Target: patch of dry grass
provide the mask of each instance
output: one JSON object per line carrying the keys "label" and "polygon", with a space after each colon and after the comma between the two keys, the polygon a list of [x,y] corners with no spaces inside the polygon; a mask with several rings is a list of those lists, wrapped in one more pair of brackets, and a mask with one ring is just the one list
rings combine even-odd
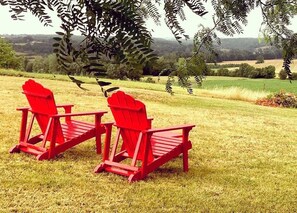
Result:
{"label": "patch of dry grass", "polygon": [[261,91],[252,91],[247,89],[236,87],[231,87],[227,88],[217,88],[205,90],[199,90],[199,94],[213,97],[218,98],[222,98],[232,100],[239,100],[243,101],[254,102],[260,98],[268,97],[266,96],[270,93],[267,92]]}
{"label": "patch of dry grass", "polygon": [[[146,89],[144,85],[140,87],[125,87],[126,82],[122,82],[121,89],[133,95],[146,103],[148,115],[155,117],[153,123],[155,127],[160,127],[186,123],[192,123],[197,124],[190,135],[193,145],[189,155],[190,169],[188,173],[182,173],[182,158],[175,159],[149,175],[147,179],[130,185],[125,178],[117,175],[105,173],[96,174],[92,172],[94,168],[100,161],[101,156],[95,154],[95,147],[93,139],[81,144],[67,151],[54,160],[38,162],[32,156],[25,154],[8,154],[9,148],[17,143],[21,116],[14,108],[26,105],[26,99],[21,93],[21,86],[27,78],[0,76],[0,114],[1,118],[0,127],[0,137],[1,141],[0,152],[0,212],[7,212],[293,212],[297,211],[297,162],[297,141],[296,137],[297,127],[297,121],[296,110],[264,107],[245,102],[204,97],[197,95],[190,96],[178,90],[176,96],[171,96],[162,91]],[[92,111],[98,109],[104,109],[108,110],[106,100],[100,93],[97,85],[87,85],[89,91],[84,92],[71,83],[44,79],[36,79],[45,86],[52,89],[58,103],[75,103],[74,111]],[[104,121],[111,121],[111,112],[104,116]]]}
{"label": "patch of dry grass", "polygon": [[[271,60],[265,60],[264,63],[256,64],[256,60],[251,60],[233,61],[225,61],[217,64],[235,64],[248,63],[248,64],[253,66],[257,68],[259,68],[266,67],[271,65],[276,67],[276,73],[278,73],[282,68],[283,70],[283,60],[281,59],[275,59]],[[291,66],[292,73],[293,72],[297,72],[297,60],[293,60]]]}

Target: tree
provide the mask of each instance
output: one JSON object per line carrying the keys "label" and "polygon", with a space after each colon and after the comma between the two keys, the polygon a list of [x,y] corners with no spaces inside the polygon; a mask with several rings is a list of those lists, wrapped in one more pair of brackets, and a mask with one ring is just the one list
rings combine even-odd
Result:
{"label": "tree", "polygon": [[[247,17],[250,12],[256,8],[261,8],[263,18],[262,27],[263,36],[265,40],[275,46],[283,48],[284,68],[289,76],[291,77],[290,64],[297,51],[297,34],[290,30],[288,27],[292,19],[297,13],[297,0],[251,0],[247,1],[243,0],[238,1],[230,0],[214,0],[210,1],[202,0],[156,0],[152,1],[146,0],[84,0],[80,1],[74,0],[46,0],[25,0],[21,1],[13,0],[0,0],[0,5],[9,5],[14,19],[22,19],[25,12],[30,12],[37,17],[44,25],[51,26],[51,18],[47,11],[48,9],[57,11],[58,16],[62,22],[61,27],[62,31],[57,33],[55,39],[57,42],[54,46],[54,50],[57,54],[59,62],[64,70],[69,70],[69,64],[75,63],[78,58],[85,54],[87,65],[83,68],[88,72],[100,70],[100,65],[98,62],[98,58],[103,55],[116,58],[123,63],[130,63],[129,58],[137,59],[141,65],[157,58],[151,49],[152,37],[145,25],[145,20],[150,17],[158,24],[160,23],[161,11],[165,11],[165,23],[171,30],[177,41],[181,42],[182,38],[189,38],[182,26],[180,21],[187,19],[183,9],[188,8],[198,16],[204,16],[208,11],[204,8],[207,3],[211,4],[214,11],[212,27],[201,27],[194,38],[195,47],[194,55],[206,51],[216,54],[213,47],[214,42],[221,43],[216,33],[218,31],[226,35],[231,36],[242,32],[243,26],[247,24]],[[72,45],[71,36],[75,30],[79,31],[85,38],[77,49]],[[163,9],[159,7],[162,2]]]}
{"label": "tree", "polygon": [[35,57],[35,58],[33,62],[33,66],[32,70],[33,72],[42,73],[47,73],[49,70],[49,65],[47,60],[46,59],[46,58],[39,56]]}
{"label": "tree", "polygon": [[12,47],[13,46],[4,40],[5,39],[0,38],[0,67],[3,68],[8,68],[17,69],[21,68],[22,64],[22,59],[19,57],[17,57],[15,52]]}

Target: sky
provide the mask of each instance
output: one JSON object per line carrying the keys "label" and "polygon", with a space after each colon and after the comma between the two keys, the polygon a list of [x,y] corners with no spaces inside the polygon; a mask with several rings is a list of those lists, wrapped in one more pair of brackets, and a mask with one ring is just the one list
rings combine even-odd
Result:
{"label": "sky", "polygon": [[[25,21],[15,21],[11,19],[8,7],[4,6],[0,6],[0,34],[55,34],[56,31],[60,31],[59,27],[60,23],[58,19],[53,19],[53,27],[45,27],[37,18],[32,15],[28,13],[25,17]],[[208,14],[201,18],[197,16],[190,11],[185,11],[187,19],[186,21],[182,22],[182,26],[190,37],[193,38],[194,34],[197,32],[199,24],[203,24],[206,26],[211,27],[213,26],[211,13]],[[259,32],[261,24],[262,19],[261,15],[260,10],[254,10],[249,14],[248,21],[248,25],[244,27],[244,33],[233,37],[251,37],[255,38],[259,37]],[[169,39],[174,38],[171,32],[166,25],[163,17],[161,20],[161,26],[156,26],[152,20],[147,21],[147,26],[149,30],[153,30],[152,33],[153,37],[164,38]],[[290,27],[296,32],[297,30],[297,17],[293,21],[294,25]],[[225,35],[217,33],[221,37],[226,37]]]}

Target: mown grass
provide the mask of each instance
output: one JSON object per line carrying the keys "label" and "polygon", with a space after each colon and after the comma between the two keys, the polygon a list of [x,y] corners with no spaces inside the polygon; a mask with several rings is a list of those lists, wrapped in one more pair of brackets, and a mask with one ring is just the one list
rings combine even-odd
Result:
{"label": "mown grass", "polygon": [[[243,89],[255,92],[255,96],[263,95],[263,92],[268,94],[269,93],[278,92],[281,90],[297,94],[297,81],[292,81],[276,79],[253,79],[234,77],[211,76],[207,76],[204,80],[201,87],[197,85],[193,78],[192,80],[194,90],[194,94],[200,95],[207,94],[211,95],[212,91],[217,90],[223,90],[227,88],[235,88]],[[159,77],[151,77],[157,83],[145,83],[146,77],[142,78],[142,82],[132,81],[123,81],[100,78],[103,80],[110,81],[113,86],[125,87],[143,89],[148,89],[156,91],[165,91],[165,84],[167,80],[166,76]],[[70,79],[65,75],[38,73],[31,73],[13,70],[0,69],[0,75],[9,76],[16,76],[20,77],[48,79],[64,81],[70,81]],[[82,85],[84,87],[88,89],[88,84],[97,84],[93,77],[78,76],[77,78],[87,83]],[[176,81],[173,86],[174,92],[179,93],[186,93],[186,90],[179,87],[176,78]],[[243,100],[247,99],[244,96],[242,99]],[[218,98],[217,94],[213,94]],[[204,90],[208,90],[207,92]]]}
{"label": "mown grass", "polygon": [[276,79],[252,79],[244,78],[222,77],[207,77],[205,81],[203,82],[202,89],[206,89],[225,88],[235,87],[242,88],[254,91],[276,92],[283,90],[297,94],[297,81],[292,81]]}
{"label": "mown grass", "polygon": [[[141,100],[146,104],[149,115],[155,118],[153,122],[155,127],[160,127],[186,123],[197,124],[190,135],[193,145],[189,155],[190,169],[188,173],[182,173],[182,158],[175,159],[149,175],[144,181],[129,184],[126,178],[117,175],[105,173],[93,174],[93,169],[100,161],[101,156],[95,154],[94,140],[90,140],[67,151],[53,160],[38,162],[32,156],[25,154],[9,154],[8,149],[17,143],[20,123],[20,113],[14,109],[20,106],[26,106],[26,99],[21,93],[21,86],[27,78],[19,77],[0,76],[1,97],[0,102],[0,136],[1,140],[0,153],[0,212],[7,212],[297,212],[297,144],[296,109],[272,108],[260,106],[247,102],[212,98],[195,95],[189,96],[182,90],[178,90],[174,97],[160,90],[151,90],[151,85],[143,83],[134,88],[132,83],[117,81],[121,85],[121,89]],[[85,85],[90,91],[79,90],[72,82],[43,79],[35,79],[54,92],[57,103],[75,103],[74,111],[108,110],[106,100],[100,93],[96,84]],[[110,121],[112,113],[108,113],[103,120]]]}

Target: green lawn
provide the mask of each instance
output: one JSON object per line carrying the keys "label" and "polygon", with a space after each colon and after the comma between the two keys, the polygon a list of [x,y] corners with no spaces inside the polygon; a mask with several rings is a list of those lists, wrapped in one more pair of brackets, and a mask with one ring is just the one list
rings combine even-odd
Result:
{"label": "green lawn", "polygon": [[[153,127],[162,127],[186,123],[197,124],[190,135],[193,146],[189,154],[189,173],[182,172],[182,158],[175,159],[149,175],[145,180],[131,184],[123,177],[113,174],[104,173],[96,174],[92,172],[95,166],[100,163],[101,156],[95,154],[94,140],[87,141],[67,151],[53,160],[38,162],[31,156],[23,153],[10,155],[7,150],[18,142],[21,115],[15,108],[26,105],[26,100],[21,91],[21,87],[28,77],[18,77],[0,76],[0,114],[1,118],[0,127],[1,146],[0,151],[0,212],[297,212],[297,114],[296,109],[273,108],[260,106],[247,102],[213,98],[196,95],[189,96],[181,89],[177,88],[175,96],[171,96],[162,90],[163,86],[137,82],[115,81],[123,90],[146,103],[148,115],[154,116]],[[84,91],[79,89],[71,82],[43,79],[39,79],[37,75],[35,79],[54,92],[57,103],[75,103],[74,112],[108,109],[106,101],[95,84],[84,85],[90,90]],[[111,121],[111,112],[104,116],[104,121]]]}
{"label": "green lawn", "polygon": [[[207,76],[202,83],[202,87],[198,87],[194,81],[194,79],[192,79],[194,91],[198,94],[201,89],[209,90],[236,87],[258,92],[259,91],[263,91],[269,93],[273,92],[277,92],[283,90],[297,94],[297,81],[293,81],[276,79],[253,79],[233,77],[211,76]],[[158,77],[152,77],[156,83],[140,83],[136,81],[121,81],[117,80],[105,79],[106,80],[112,82],[114,86],[123,86],[131,88],[148,89],[156,91],[164,91],[165,87],[164,85],[167,80],[167,76],[161,76],[158,81]],[[10,70],[0,69],[0,75],[14,76],[25,77],[33,77],[49,79],[55,79],[65,81],[69,81],[69,78],[65,75],[57,75],[41,73],[32,73]],[[82,80],[87,83],[96,84],[95,78],[91,77],[80,77],[79,75],[78,79]],[[178,93],[186,93],[184,89],[179,88],[177,84],[177,78],[174,87],[174,91]],[[143,77],[141,81],[145,81],[147,77]]]}
{"label": "green lawn", "polygon": [[245,78],[223,77],[216,77],[210,76],[206,78],[206,79],[203,83],[202,89],[207,89],[220,88],[237,87],[244,88],[249,90],[258,91],[277,92],[281,90],[283,90],[297,94],[297,81],[293,81],[290,83],[291,82],[287,80],[273,79],[251,79]]}

